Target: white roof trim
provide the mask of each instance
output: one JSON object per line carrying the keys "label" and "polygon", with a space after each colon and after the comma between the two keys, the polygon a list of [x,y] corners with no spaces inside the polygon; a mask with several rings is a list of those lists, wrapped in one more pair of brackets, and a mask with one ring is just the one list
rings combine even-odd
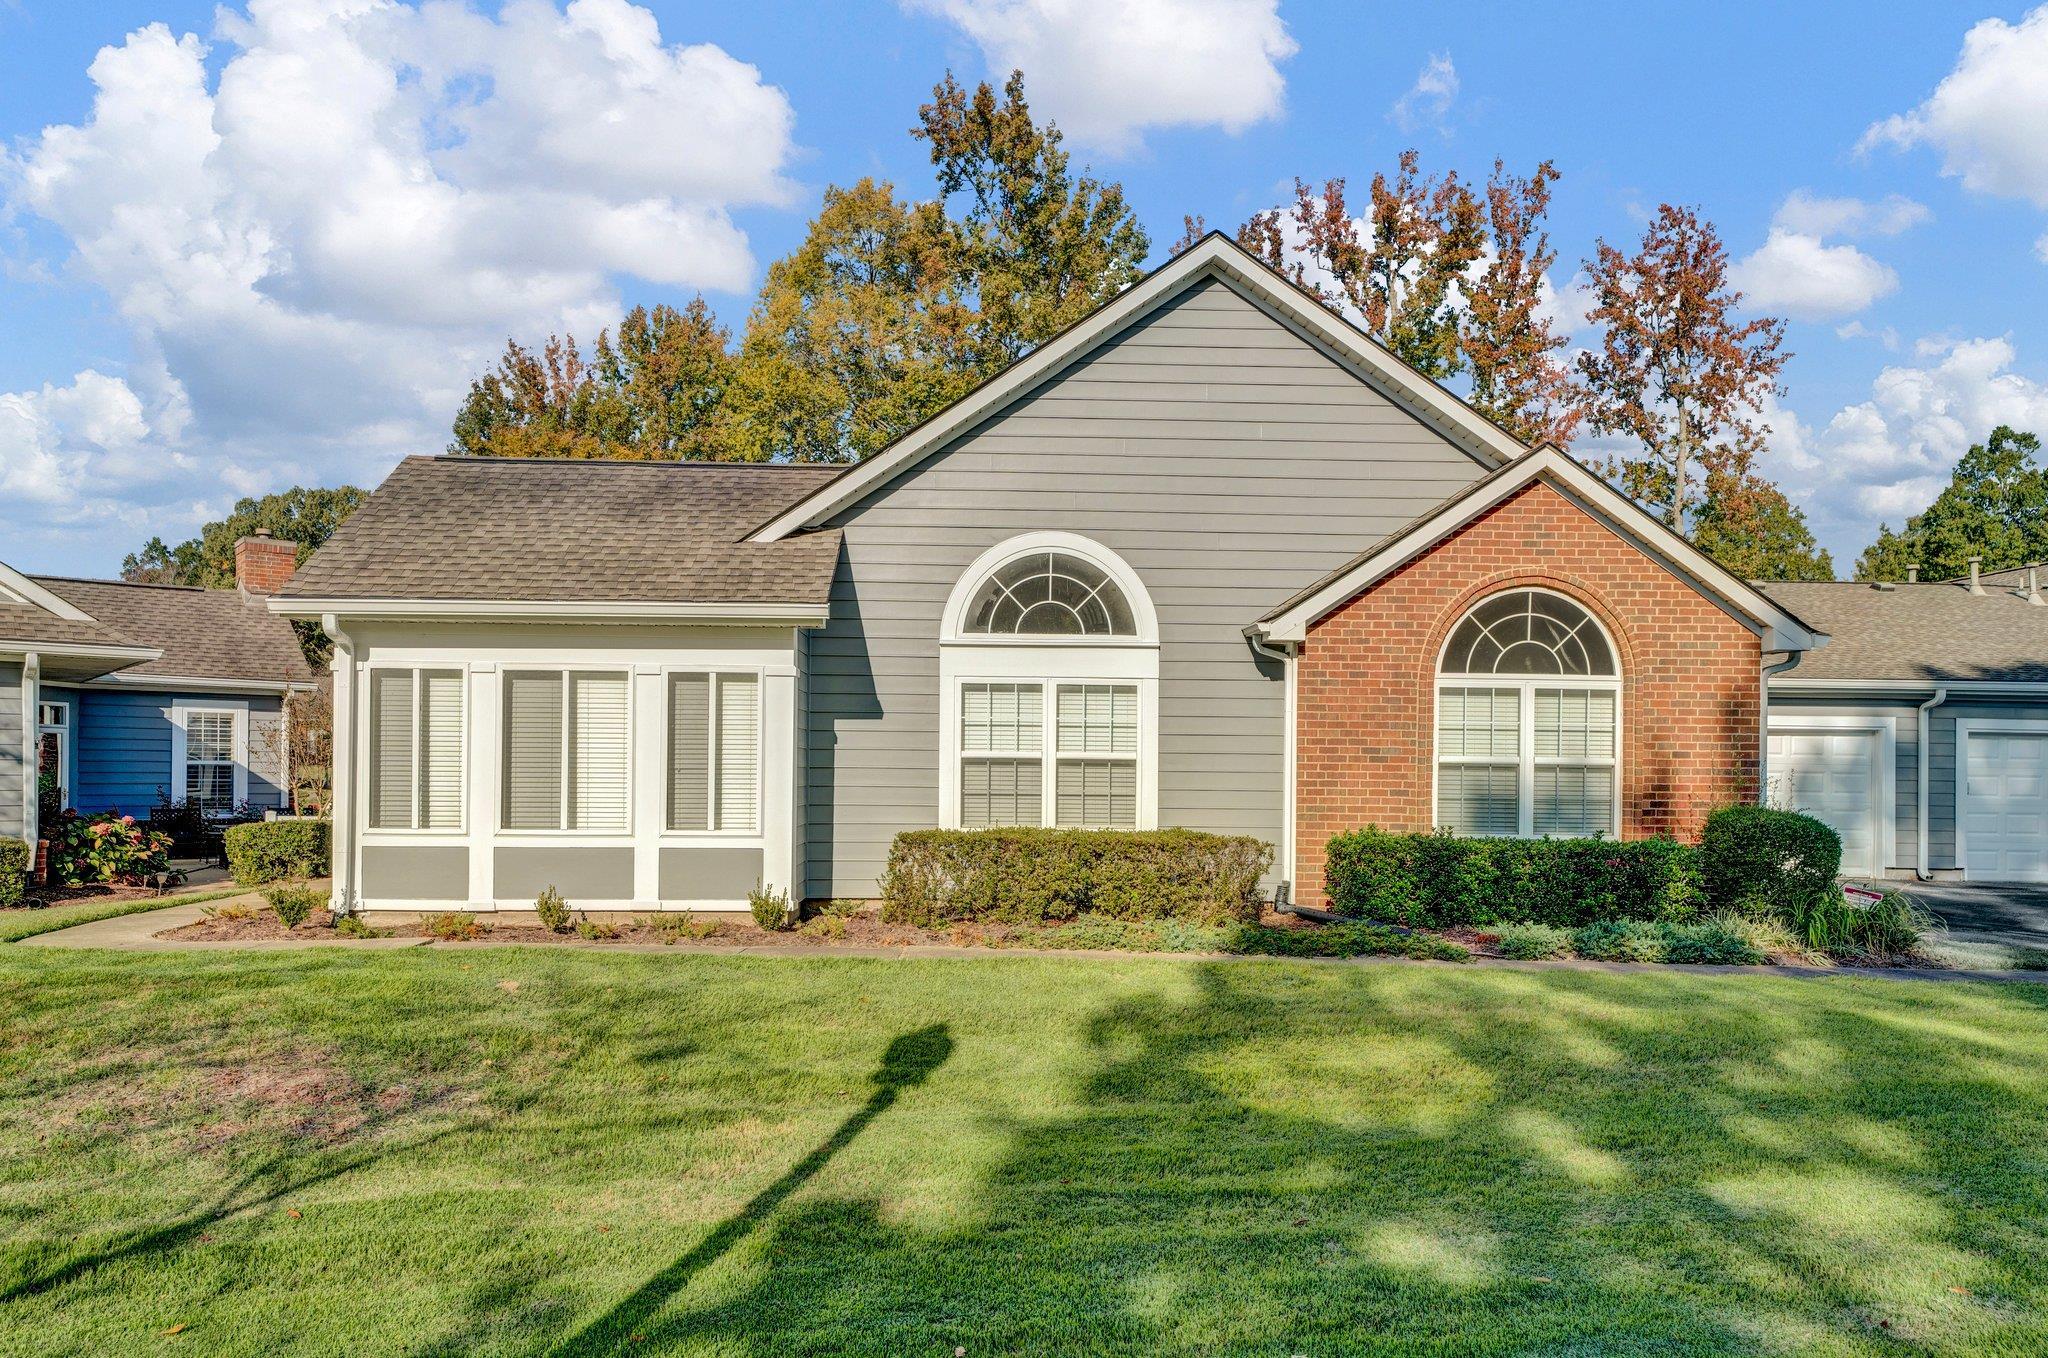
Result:
{"label": "white roof trim", "polygon": [[98,622],[94,618],[57,594],[0,561],[0,589],[65,620],[79,622]]}
{"label": "white roof trim", "polygon": [[129,645],[99,644],[54,643],[0,638],[0,655],[15,657],[31,654],[50,657],[117,660],[124,665],[142,663],[162,659],[162,649]]}
{"label": "white roof trim", "polygon": [[1381,546],[1311,594],[1258,626],[1269,641],[1300,642],[1314,623],[1460,527],[1539,478],[1551,479],[1609,519],[1610,526],[1632,537],[1681,576],[1754,622],[1767,651],[1801,651],[1819,648],[1826,639],[1665,527],[1597,476],[1550,445],[1544,445],[1501,474],[1476,482],[1471,491]]}
{"label": "white roof trim", "polygon": [[1916,695],[1943,688],[1956,695],[2012,696],[2048,698],[2048,681],[2008,680],[1948,680],[1936,678],[1924,679],[1791,677],[1771,676],[1770,689],[1812,693],[1854,693]]}
{"label": "white roof trim", "polygon": [[663,621],[822,626],[827,620],[827,610],[815,604],[792,602],[745,603],[654,601],[504,600],[446,600],[386,598],[291,598],[272,598],[267,605],[270,611],[287,617],[316,620],[327,613],[339,617],[401,619],[424,618],[462,618],[559,619],[589,621]]}
{"label": "white roof trim", "polygon": [[80,687],[135,689],[154,689],[172,691],[283,693],[293,691],[309,691],[319,686],[311,680],[283,681],[211,678],[191,676],[138,674],[122,671],[117,672],[81,682]]}
{"label": "white roof trim", "polygon": [[1359,376],[1488,467],[1498,467],[1526,452],[1524,445],[1430,379],[1413,370],[1376,341],[1329,310],[1227,237],[1213,232],[1068,329],[852,469],[790,507],[751,535],[752,542],[774,541],[818,523],[917,462],[1202,277],[1226,277],[1329,348]]}

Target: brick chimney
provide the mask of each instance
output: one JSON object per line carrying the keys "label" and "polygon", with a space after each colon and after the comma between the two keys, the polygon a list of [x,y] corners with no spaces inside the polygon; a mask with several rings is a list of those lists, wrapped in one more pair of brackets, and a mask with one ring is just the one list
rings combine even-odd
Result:
{"label": "brick chimney", "polygon": [[292,578],[296,563],[296,542],[274,538],[268,530],[258,528],[253,535],[239,538],[234,545],[235,577],[237,588],[249,595],[275,595]]}

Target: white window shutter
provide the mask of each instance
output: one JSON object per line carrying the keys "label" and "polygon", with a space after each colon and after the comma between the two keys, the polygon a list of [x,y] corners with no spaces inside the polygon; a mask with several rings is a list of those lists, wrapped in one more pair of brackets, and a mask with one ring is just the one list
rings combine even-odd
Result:
{"label": "white window shutter", "polygon": [[759,700],[757,676],[749,674],[727,674],[718,677],[718,731],[717,830],[751,832],[758,828]]}
{"label": "white window shutter", "polygon": [[570,829],[626,829],[629,805],[628,684],[626,676],[618,674],[576,674],[571,676],[572,729],[571,752],[573,771],[570,787]]}

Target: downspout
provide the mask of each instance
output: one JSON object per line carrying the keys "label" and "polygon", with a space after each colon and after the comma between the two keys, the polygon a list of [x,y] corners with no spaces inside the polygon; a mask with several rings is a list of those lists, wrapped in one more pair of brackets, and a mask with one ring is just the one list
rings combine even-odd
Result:
{"label": "downspout", "polygon": [[33,854],[39,837],[40,757],[38,734],[40,657],[38,652],[28,651],[23,656],[21,673],[22,737],[23,837],[31,853],[30,872],[34,870]]}
{"label": "downspout", "polygon": [[331,907],[336,917],[355,913],[355,887],[356,839],[353,822],[356,798],[354,787],[356,645],[352,637],[340,627],[336,614],[323,614],[320,626],[336,644],[330,668],[334,686],[332,709],[334,720],[330,743],[330,851],[333,880]]}
{"label": "downspout", "polygon": [[1918,764],[1916,818],[1916,875],[1919,881],[1931,881],[1930,854],[1930,835],[1928,829],[1929,802],[1930,732],[1930,712],[1945,702],[1949,694],[1946,686],[1937,687],[1929,700],[1917,706],[1917,748]]}
{"label": "downspout", "polygon": [[1772,676],[1788,671],[1799,663],[1804,653],[1800,651],[1783,652],[1785,659],[1762,664],[1760,677],[1761,701],[1759,744],[1759,772],[1758,805],[1768,805],[1768,755],[1770,699],[1769,682]]}
{"label": "downspout", "polygon": [[1282,878],[1275,889],[1275,905],[1284,908],[1290,902],[1295,866],[1296,772],[1296,706],[1297,654],[1295,650],[1274,647],[1255,631],[1248,629],[1244,634],[1256,655],[1281,663],[1283,669],[1284,691],[1283,766],[1283,805],[1282,844],[1279,856]]}

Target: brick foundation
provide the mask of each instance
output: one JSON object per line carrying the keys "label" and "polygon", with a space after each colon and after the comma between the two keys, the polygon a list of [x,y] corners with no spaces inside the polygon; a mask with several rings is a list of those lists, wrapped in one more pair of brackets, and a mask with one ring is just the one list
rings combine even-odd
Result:
{"label": "brick foundation", "polygon": [[1370,824],[1403,831],[1431,829],[1434,691],[1437,658],[1448,632],[1480,597],[1504,588],[1537,584],[1571,596],[1594,613],[1616,641],[1623,678],[1621,824],[1625,839],[1664,834],[1693,839],[1713,806],[1756,797],[1760,746],[1760,640],[1746,627],[1547,484],[1537,481],[1316,623],[1301,646],[1297,683],[1296,896],[1305,903],[1321,903],[1324,847],[1332,834]]}

